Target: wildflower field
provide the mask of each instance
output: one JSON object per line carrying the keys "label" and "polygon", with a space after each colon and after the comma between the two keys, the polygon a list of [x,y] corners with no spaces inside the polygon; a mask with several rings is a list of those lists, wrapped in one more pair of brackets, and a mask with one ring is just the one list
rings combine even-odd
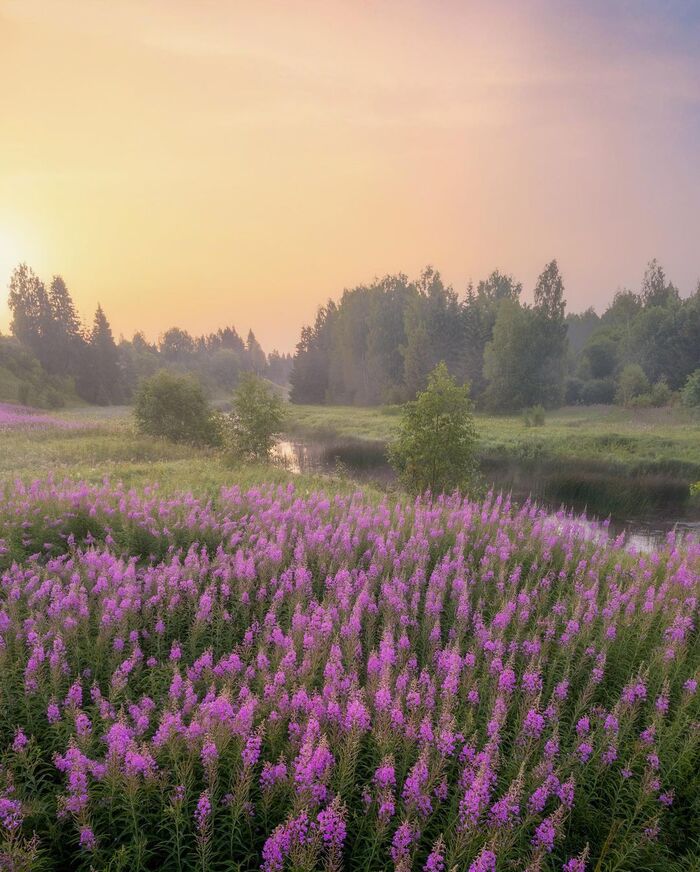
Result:
{"label": "wildflower field", "polygon": [[700,544],[670,537],[662,550],[640,555],[576,518],[490,496],[482,504],[449,497],[434,502],[306,492],[291,484],[225,488],[212,500],[103,485],[46,482],[7,489],[0,500],[0,869],[399,870],[490,872],[497,870],[697,870],[700,866],[700,650],[697,627],[700,586]]}
{"label": "wildflower field", "polygon": [[33,408],[0,402],[0,432],[11,430],[41,430],[49,428],[70,429],[80,428],[80,422],[64,420],[57,417],[45,414]]}

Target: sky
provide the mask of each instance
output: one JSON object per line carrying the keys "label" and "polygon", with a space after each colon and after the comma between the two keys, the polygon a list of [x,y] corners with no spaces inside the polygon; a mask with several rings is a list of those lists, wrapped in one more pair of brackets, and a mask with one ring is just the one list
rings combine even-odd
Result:
{"label": "sky", "polygon": [[152,339],[174,324],[199,334],[232,323],[244,334],[251,326],[266,350],[293,351],[302,325],[313,319],[317,306],[347,288],[399,270],[413,276],[430,263],[459,291],[498,267],[524,283],[526,300],[543,265],[555,256],[565,278],[569,310],[602,309],[618,287],[638,288],[647,261],[656,256],[684,295],[700,279],[700,4],[694,0],[321,0],[249,0],[0,0],[0,330],[7,331],[6,285],[13,266],[24,259],[47,281],[60,272],[87,320],[101,302],[118,337],[142,329]]}

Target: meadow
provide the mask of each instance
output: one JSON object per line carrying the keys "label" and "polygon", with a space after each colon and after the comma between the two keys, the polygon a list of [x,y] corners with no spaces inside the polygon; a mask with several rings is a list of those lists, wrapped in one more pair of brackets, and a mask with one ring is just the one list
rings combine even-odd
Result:
{"label": "meadow", "polygon": [[602,524],[594,528],[563,512],[555,514],[499,496],[414,501],[338,477],[293,476],[277,466],[232,467],[210,451],[175,446],[136,435],[123,411],[76,410],[60,413],[61,426],[28,426],[20,420],[0,429],[0,567],[3,576],[0,603],[0,858],[12,869],[365,870],[501,872],[509,869],[692,872],[700,864],[700,653],[697,625],[700,584],[700,544],[671,535],[655,553],[639,554]]}

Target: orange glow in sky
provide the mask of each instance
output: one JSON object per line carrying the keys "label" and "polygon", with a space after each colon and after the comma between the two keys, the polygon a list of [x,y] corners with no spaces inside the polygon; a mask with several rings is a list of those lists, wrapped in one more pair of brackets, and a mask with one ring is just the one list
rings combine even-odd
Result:
{"label": "orange glow in sky", "polygon": [[697,16],[674,14],[675,3],[425,0],[289,2],[220,2],[163,0],[0,0],[0,330],[8,326],[5,289],[12,266],[24,259],[46,280],[60,272],[87,318],[100,300],[117,334],[143,329],[152,338],[174,323],[197,334],[232,322],[244,334],[251,325],[266,349],[293,350],[301,326],[329,296],[388,271],[414,274],[430,262],[459,290],[496,268],[514,273],[529,289],[546,261],[557,256],[565,278],[570,309],[605,304],[619,285],[638,286],[646,261],[656,255],[684,294],[700,277],[700,87]]}

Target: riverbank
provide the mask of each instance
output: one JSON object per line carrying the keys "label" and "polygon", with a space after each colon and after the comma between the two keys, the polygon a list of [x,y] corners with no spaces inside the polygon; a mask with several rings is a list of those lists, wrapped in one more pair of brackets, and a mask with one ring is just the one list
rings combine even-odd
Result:
{"label": "riverbank", "polygon": [[[624,409],[612,406],[568,407],[548,414],[543,427],[526,427],[521,416],[476,415],[480,467],[487,482],[521,496],[531,495],[552,502],[560,502],[601,515],[648,517],[670,516],[700,518],[700,505],[689,499],[690,484],[700,478],[700,420],[681,409]],[[359,408],[349,407],[289,406],[288,438],[321,446],[326,459],[334,457],[351,469],[381,471],[386,465],[385,448],[397,429],[399,407]]]}
{"label": "riverbank", "polygon": [[[72,426],[0,432],[0,480],[29,479],[50,475],[100,481],[105,475],[136,487],[157,479],[165,489],[214,493],[233,480],[251,487],[262,481],[288,482],[292,476],[299,487],[335,487],[349,493],[359,482],[377,495],[396,487],[386,460],[386,446],[399,424],[398,407],[369,408],[288,406],[286,461],[297,471],[274,465],[242,465],[234,468],[216,452],[171,444],[135,434],[129,407],[64,409],[56,415]],[[700,502],[689,499],[689,483],[700,479],[700,424],[677,410],[641,410],[633,412],[609,407],[565,409],[549,415],[543,427],[527,428],[519,417],[476,416],[480,436],[479,459],[485,485],[512,492],[520,502],[530,495],[555,509],[563,504],[577,511],[661,530],[677,522],[693,524],[700,520]]]}

